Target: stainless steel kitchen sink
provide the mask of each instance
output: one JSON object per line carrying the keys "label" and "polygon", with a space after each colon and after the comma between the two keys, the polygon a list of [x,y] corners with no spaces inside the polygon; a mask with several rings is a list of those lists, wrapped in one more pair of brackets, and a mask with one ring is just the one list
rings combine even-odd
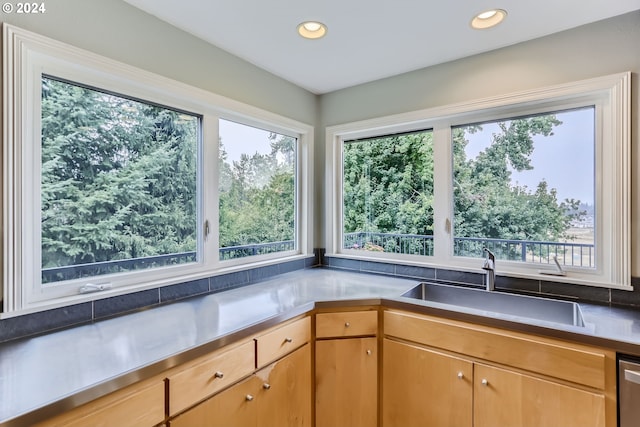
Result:
{"label": "stainless steel kitchen sink", "polygon": [[407,292],[402,296],[436,303],[513,316],[574,326],[585,327],[579,304],[573,302],[497,292],[491,292],[481,289],[472,288],[435,283],[422,283]]}

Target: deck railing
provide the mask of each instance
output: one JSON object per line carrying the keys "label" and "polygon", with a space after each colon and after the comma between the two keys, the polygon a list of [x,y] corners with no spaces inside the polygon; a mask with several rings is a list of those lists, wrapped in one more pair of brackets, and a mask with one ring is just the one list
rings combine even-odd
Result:
{"label": "deck railing", "polygon": [[220,260],[226,260],[258,255],[262,255],[270,253],[280,252],[294,250],[295,248],[295,243],[292,239],[288,241],[284,241],[256,244],[232,246],[221,248],[219,249],[220,256]]}
{"label": "deck railing", "polygon": [[[529,241],[510,239],[476,238],[456,237],[454,241],[454,255],[461,256],[482,257],[482,248],[486,247],[492,251],[498,259],[546,264],[553,263],[553,257],[555,254],[561,264],[567,266],[590,268],[595,268],[595,252],[593,244],[565,242]],[[433,256],[433,236],[410,234],[356,232],[344,234],[344,248],[405,254]]]}
{"label": "deck railing", "polygon": [[[553,264],[553,255],[557,256],[560,263],[565,266],[595,268],[595,252],[593,244],[562,242],[528,241],[508,239],[472,238],[454,238],[454,255],[459,256],[481,257],[483,247],[489,248],[498,259],[546,264]],[[196,261],[196,252],[185,252],[166,255],[119,260],[43,269],[42,274],[42,283],[49,283],[80,278],[173,265],[183,264]],[[433,256],[433,236],[412,234],[354,232],[344,234],[344,248],[426,256]],[[295,250],[295,242],[291,240],[258,244],[232,246],[219,249],[220,261],[291,250]]]}
{"label": "deck railing", "polygon": [[[190,263],[196,261],[196,252],[184,252],[157,256],[132,258],[131,259],[108,261],[42,269],[42,283],[50,283],[87,277],[146,269],[151,268]],[[285,241],[224,247],[219,249],[220,260],[227,260],[251,256],[291,250],[295,250],[295,241]]]}

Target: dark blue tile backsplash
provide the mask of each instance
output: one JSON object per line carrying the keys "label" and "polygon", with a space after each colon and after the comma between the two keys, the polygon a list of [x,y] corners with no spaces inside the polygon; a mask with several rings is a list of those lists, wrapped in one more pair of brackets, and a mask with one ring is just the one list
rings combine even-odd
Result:
{"label": "dark blue tile backsplash", "polygon": [[[314,256],[303,259],[236,272],[134,293],[16,317],[0,321],[0,343],[31,336],[124,314],[141,309],[145,309],[183,299],[245,286],[281,274],[297,270],[319,266],[343,270],[381,274],[421,280],[441,280],[462,285],[479,287],[484,285],[484,275],[479,273],[454,271],[445,269],[371,261],[366,261],[326,256],[324,249],[317,249]],[[500,290],[542,296],[548,296],[601,304],[640,307],[640,278],[633,278],[634,292],[526,279],[518,279],[496,276],[496,287]]]}
{"label": "dark blue tile backsplash", "polygon": [[93,309],[91,301],[67,307],[51,310],[5,319],[0,321],[0,342],[6,341],[17,338],[29,336],[41,333],[47,330],[52,330],[90,322],[93,315]]}
{"label": "dark blue tile backsplash", "polygon": [[159,302],[162,303],[174,301],[198,295],[209,293],[210,289],[210,279],[206,278],[202,279],[179,284],[163,287],[159,289]]}
{"label": "dark blue tile backsplash", "polygon": [[[553,282],[529,279],[496,276],[496,289],[504,291],[537,296],[558,298],[599,304],[640,307],[640,278],[632,278],[633,291],[628,291]],[[338,257],[325,256],[323,252],[324,265],[335,269],[384,274],[402,277],[443,281],[466,286],[482,287],[485,283],[485,274],[435,268],[402,265],[371,261],[363,261]]]}
{"label": "dark blue tile backsplash", "polygon": [[94,319],[99,319],[123,314],[140,309],[160,305],[159,288],[126,294],[94,301]]}
{"label": "dark blue tile backsplash", "polygon": [[277,275],[296,270],[317,266],[321,254],[317,250],[315,255],[304,259],[286,262],[197,280],[98,300],[46,311],[18,316],[0,321],[0,343],[31,336],[124,314],[195,296],[218,292],[251,284]]}

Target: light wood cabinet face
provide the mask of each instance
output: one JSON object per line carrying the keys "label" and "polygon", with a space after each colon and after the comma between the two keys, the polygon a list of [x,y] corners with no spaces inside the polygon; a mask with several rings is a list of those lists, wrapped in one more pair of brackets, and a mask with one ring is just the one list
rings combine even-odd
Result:
{"label": "light wood cabinet face", "polygon": [[165,385],[161,378],[130,386],[68,412],[38,424],[37,427],[51,427],[55,426],[76,427],[109,427],[113,426],[134,427],[154,426],[164,420],[164,401]]}
{"label": "light wood cabinet face", "polygon": [[377,337],[359,338],[320,340],[316,342],[316,427],[331,427],[340,426],[363,427],[368,426],[375,427],[377,423],[378,368],[377,343]]}
{"label": "light wood cabinet face", "polygon": [[477,364],[475,368],[474,383],[474,405],[475,427],[511,426],[516,427],[582,427],[586,426],[597,427],[605,427],[605,399],[603,394],[591,392],[499,368]]}
{"label": "light wood cabinet face", "polygon": [[256,344],[256,351],[257,367],[260,368],[289,353],[311,340],[311,320],[309,316],[303,318],[288,324],[274,329],[255,338]]}
{"label": "light wood cabinet face", "polygon": [[[384,331],[387,336],[384,341],[382,395],[382,426],[441,425],[533,427],[574,426],[614,427],[616,423],[615,353],[609,350],[570,342],[430,316],[390,311],[384,313]],[[447,380],[452,377],[450,369],[459,369],[469,390],[454,392]],[[468,420],[452,421],[447,411],[459,407],[472,418]],[[460,358],[467,363],[467,368],[448,365]],[[458,396],[467,396],[459,401]]]}
{"label": "light wood cabinet face", "polygon": [[307,344],[291,354],[258,371],[255,375],[259,383],[258,389],[255,393],[258,410],[258,427],[309,427],[312,423],[312,392],[311,345]]}
{"label": "light wood cabinet face", "polygon": [[228,389],[217,394],[202,403],[180,415],[171,421],[171,427],[255,427],[257,420],[256,402],[252,394],[260,386],[258,378],[252,376],[233,386]]}
{"label": "light wood cabinet face", "polygon": [[252,373],[255,367],[255,347],[253,339],[229,349],[222,349],[197,360],[184,369],[168,375],[170,402],[170,415],[176,414],[191,406],[197,402],[234,383]]}
{"label": "light wood cabinet face", "polygon": [[473,364],[466,360],[419,347],[386,339],[383,343],[382,397],[382,425],[386,427],[440,427],[445,426],[472,427],[473,377]]}
{"label": "light wood cabinet face", "polygon": [[[312,386],[315,374],[315,427],[413,427],[499,427],[614,427],[616,423],[616,396],[615,353],[605,349],[491,327],[389,309],[383,313],[385,339],[378,340],[378,311],[358,307],[359,311],[317,313],[316,321],[315,372],[312,365],[311,317],[302,317],[272,328],[170,370],[157,377],[130,386],[37,425],[38,427],[151,426],[166,422],[173,427],[311,427],[313,410]],[[382,357],[377,354],[381,343]]]}
{"label": "light wood cabinet face", "polygon": [[311,426],[311,345],[306,343],[303,347],[266,367],[237,384],[217,394],[183,413],[171,421],[171,427],[306,427]]}
{"label": "light wood cabinet face", "polygon": [[607,359],[615,356],[607,355],[605,351],[578,344],[570,344],[556,340],[539,337],[533,337],[526,334],[423,315],[416,315],[409,313],[385,311],[384,316],[385,334],[468,356],[491,361],[503,365],[518,368],[599,389],[605,388],[605,366]]}
{"label": "light wood cabinet face", "polygon": [[330,313],[320,313],[316,315],[316,338],[343,337],[372,335],[373,336],[377,334],[378,324],[377,319],[378,315],[377,311],[353,311]]}

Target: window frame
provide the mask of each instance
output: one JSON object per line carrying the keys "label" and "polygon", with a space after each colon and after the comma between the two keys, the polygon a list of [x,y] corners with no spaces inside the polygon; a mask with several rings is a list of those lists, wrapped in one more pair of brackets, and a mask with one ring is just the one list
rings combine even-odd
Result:
{"label": "window frame", "polygon": [[[326,178],[326,229],[327,255],[385,262],[390,262],[483,273],[478,258],[453,256],[453,194],[452,127],[587,106],[595,105],[596,145],[596,241],[597,252],[595,269],[566,268],[567,275],[562,277],[539,274],[544,265],[501,260],[496,263],[497,273],[506,276],[623,289],[631,289],[630,259],[630,183],[631,179],[630,158],[630,71],[596,78],[502,95],[498,96],[333,126],[326,128],[326,163],[330,172]],[[429,128],[433,129],[434,149],[434,256],[421,256],[365,252],[342,248],[342,147],[344,141]]]}
{"label": "window frame", "polygon": [[[309,202],[304,191],[302,191],[302,184],[300,180],[301,170],[300,165],[306,163],[304,153],[301,147],[300,142],[301,134],[292,132],[291,129],[280,127],[272,124],[267,128],[265,128],[265,123],[248,118],[228,113],[217,116],[220,119],[230,121],[243,125],[269,131],[275,132],[282,135],[292,137],[297,139],[295,172],[296,179],[294,183],[295,199],[296,208],[295,212],[294,249],[289,251],[276,252],[268,254],[224,260],[220,260],[217,254],[219,264],[224,267],[229,267],[238,266],[251,263],[251,260],[272,260],[295,255],[300,252],[299,229],[298,224],[307,224],[299,207],[301,203]],[[219,247],[219,233],[216,233],[214,237],[216,241],[216,246]],[[218,200],[218,183],[216,180],[216,200]],[[220,215],[216,214],[216,228],[217,228]],[[216,159],[219,153],[216,150]],[[216,209],[218,212],[218,205]]]}
{"label": "window frame", "polygon": [[[3,168],[2,185],[3,245],[2,284],[3,310],[1,318],[174,284],[258,266],[307,257],[313,253],[312,240],[313,127],[309,125],[146,71],[142,70],[7,24],[3,24]],[[198,159],[198,260],[193,263],[65,281],[55,285],[41,286],[41,267],[31,254],[39,249],[40,194],[41,84],[42,74],[131,98],[191,113],[201,117],[201,137]],[[230,119],[240,123],[296,137],[298,141],[296,180],[296,250],[244,258],[229,262],[219,260],[218,235],[218,118]],[[113,287],[100,292],[80,295],[79,288],[88,283],[108,283]],[[207,237],[203,234],[205,220],[209,222],[210,232]]]}

